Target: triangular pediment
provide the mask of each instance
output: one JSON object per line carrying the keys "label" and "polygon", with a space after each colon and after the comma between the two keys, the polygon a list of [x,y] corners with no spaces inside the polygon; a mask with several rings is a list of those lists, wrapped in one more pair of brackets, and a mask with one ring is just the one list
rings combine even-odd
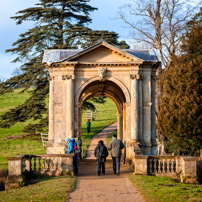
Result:
{"label": "triangular pediment", "polygon": [[141,63],[144,61],[143,60],[130,54],[107,43],[103,41],[102,41],[79,52],[78,53],[66,58],[59,62],[80,62],[99,63],[111,63],[134,62]]}

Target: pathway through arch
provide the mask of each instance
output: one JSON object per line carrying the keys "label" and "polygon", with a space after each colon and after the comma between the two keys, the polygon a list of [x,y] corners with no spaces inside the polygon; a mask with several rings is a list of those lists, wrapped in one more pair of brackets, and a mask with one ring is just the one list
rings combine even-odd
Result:
{"label": "pathway through arch", "polygon": [[128,175],[131,175],[133,172],[133,166],[121,165],[120,172],[118,176],[113,174],[111,157],[108,158],[105,164],[106,171],[106,175],[97,176],[97,165],[96,160],[94,156],[94,150],[99,141],[99,140],[103,140],[105,145],[107,146],[107,139],[110,134],[117,129],[117,121],[104,129],[99,133],[94,136],[91,141],[87,153],[87,159],[82,159],[79,163],[79,173],[77,176],[77,182],[74,192],[70,193],[70,197],[69,202],[100,202],[125,202],[132,201],[141,202],[145,202],[143,197],[137,190],[133,185],[128,178]]}

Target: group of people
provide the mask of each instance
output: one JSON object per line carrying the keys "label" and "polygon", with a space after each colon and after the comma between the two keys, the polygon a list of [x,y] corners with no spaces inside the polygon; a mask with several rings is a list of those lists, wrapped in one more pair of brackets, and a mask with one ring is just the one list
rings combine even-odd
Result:
{"label": "group of people", "polygon": [[112,137],[112,142],[111,140],[108,146],[108,150],[107,148],[104,144],[102,140],[99,141],[97,146],[96,147],[94,151],[94,154],[97,159],[98,165],[98,176],[99,176],[102,174],[100,173],[105,174],[105,164],[106,158],[108,155],[108,151],[109,150],[111,150],[111,154],[113,162],[113,170],[114,174],[120,175],[120,167],[121,149],[125,148],[124,147],[124,145],[122,141],[118,139],[116,134],[115,133]]}
{"label": "group of people", "polygon": [[[105,166],[106,158],[108,155],[108,150],[112,152],[111,153],[111,154],[113,162],[113,173],[119,175],[120,173],[120,167],[121,149],[125,148],[124,147],[124,145],[122,141],[118,139],[116,134],[113,134],[112,139],[113,140],[109,142],[108,149],[107,148],[102,140],[99,141],[94,151],[94,154],[97,160],[98,166],[98,175],[105,174]],[[81,159],[81,152],[82,140],[78,137],[73,136],[72,139],[68,138],[65,139],[67,142],[66,152],[64,153],[68,154],[73,153],[74,155],[73,159],[74,173],[77,174],[78,174],[78,166],[77,161],[78,155],[79,155]],[[86,125],[87,129],[87,133],[90,133],[91,122],[88,120]]]}

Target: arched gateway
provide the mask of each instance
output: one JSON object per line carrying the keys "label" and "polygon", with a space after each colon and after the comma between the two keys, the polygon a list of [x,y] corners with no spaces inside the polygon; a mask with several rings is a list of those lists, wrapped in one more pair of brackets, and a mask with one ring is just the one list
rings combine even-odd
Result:
{"label": "arched gateway", "polygon": [[62,50],[45,50],[43,61],[48,69],[50,74],[49,109],[49,139],[47,145],[47,154],[60,154],[64,153],[65,143],[65,138],[73,135],[81,136],[81,113],[82,107],[86,100],[94,96],[99,96],[103,95],[108,97],[114,101],[117,107],[118,133],[119,138],[126,144],[126,157],[131,158],[135,152],[150,155],[155,154],[156,142],[155,99],[155,86],[156,70],[160,64],[160,55],[158,50],[147,50],[137,51],[129,49],[124,51],[102,41],[83,50],[70,49]]}

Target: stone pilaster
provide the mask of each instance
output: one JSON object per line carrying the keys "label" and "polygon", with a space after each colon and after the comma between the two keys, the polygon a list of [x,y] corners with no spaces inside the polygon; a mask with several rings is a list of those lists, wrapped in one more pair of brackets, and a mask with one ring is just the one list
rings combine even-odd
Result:
{"label": "stone pilaster", "polygon": [[53,101],[54,91],[54,76],[49,76],[49,123],[48,142],[46,146],[47,146],[47,153],[51,153],[51,151],[48,151],[49,149],[52,150],[54,139],[54,105]]}
{"label": "stone pilaster", "polygon": [[143,77],[142,75],[139,81],[139,140],[142,145],[143,143]]}
{"label": "stone pilaster", "polygon": [[144,148],[145,154],[151,154],[151,149],[150,147],[152,146],[151,141],[151,109],[152,105],[151,94],[151,72],[149,71],[144,75],[143,86],[143,136],[144,146],[148,147],[150,148]]}
{"label": "stone pilaster", "polygon": [[65,79],[67,83],[67,89],[66,96],[67,94],[66,101],[66,137],[67,137],[71,138],[74,134],[74,80],[75,76],[73,75],[66,75],[62,78]]}
{"label": "stone pilaster", "polygon": [[151,109],[151,141],[152,147],[151,154],[153,155],[157,155],[157,149],[156,132],[156,111],[155,96],[156,92],[155,83],[157,78],[156,76],[152,76],[151,79],[151,100],[152,104]]}
{"label": "stone pilaster", "polygon": [[123,112],[118,112],[117,115],[117,119],[118,123],[117,127],[118,131],[118,138],[122,140],[123,140]]}
{"label": "stone pilaster", "polygon": [[130,76],[131,80],[131,140],[136,142],[139,141],[139,85],[138,81],[140,78],[140,76],[138,75],[132,75]]}

